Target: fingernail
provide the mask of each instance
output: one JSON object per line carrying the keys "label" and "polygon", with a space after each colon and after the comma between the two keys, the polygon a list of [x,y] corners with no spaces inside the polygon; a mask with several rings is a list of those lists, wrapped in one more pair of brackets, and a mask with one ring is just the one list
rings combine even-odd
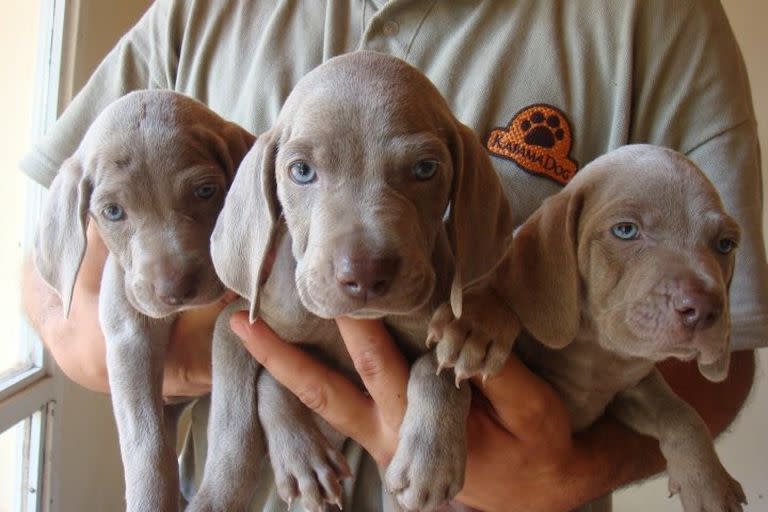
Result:
{"label": "fingernail", "polygon": [[240,315],[236,315],[231,317],[230,322],[231,327],[237,334],[242,336],[247,334],[249,327],[247,319]]}

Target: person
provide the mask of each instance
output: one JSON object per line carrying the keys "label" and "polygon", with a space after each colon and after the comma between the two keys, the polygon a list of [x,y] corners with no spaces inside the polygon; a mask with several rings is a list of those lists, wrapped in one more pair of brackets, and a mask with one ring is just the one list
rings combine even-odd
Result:
{"label": "person", "polygon": [[[624,144],[644,141],[682,151],[701,166],[722,194],[726,208],[744,228],[731,290],[733,355],[729,380],[717,385],[706,383],[691,364],[671,362],[661,366],[671,385],[696,407],[714,432],[721,432],[737,414],[749,392],[754,374],[753,348],[767,344],[768,276],[762,240],[760,156],[748,82],[741,56],[721,5],[715,0],[540,1],[330,0],[326,2],[158,0],[108,55],[50,131],[27,156],[21,165],[30,177],[48,186],[62,161],[72,153],[91,120],[110,102],[133,89],[166,88],[188,94],[257,134],[269,128],[291,88],[307,72],[332,56],[364,48],[398,56],[424,71],[443,94],[457,117],[482,137],[511,202],[517,225],[591,159]],[[484,510],[567,510],[663,468],[657,444],[605,418],[587,430],[572,437],[564,407],[552,390],[513,357],[498,377],[477,388],[468,427],[468,465],[460,502]],[[358,441],[382,467],[392,455],[402,414],[407,365],[379,321],[336,320],[370,396],[295,348],[280,341],[261,323],[251,326],[236,317],[233,325],[255,357],[331,424]],[[76,285],[70,318],[64,318],[60,302],[27,261],[22,288],[25,311],[59,365],[74,380],[91,389],[108,392],[103,341],[96,315],[100,276],[106,251],[91,223],[87,253]],[[164,394],[198,396],[210,389],[210,333],[221,304],[186,313],[176,322],[166,364]],[[198,474],[204,447],[206,402],[201,399],[193,412],[192,451],[199,463],[182,467]],[[257,510],[285,509],[266,493],[255,501]],[[377,510],[376,502],[354,501],[351,510]],[[351,484],[346,491],[361,496],[371,491]]]}

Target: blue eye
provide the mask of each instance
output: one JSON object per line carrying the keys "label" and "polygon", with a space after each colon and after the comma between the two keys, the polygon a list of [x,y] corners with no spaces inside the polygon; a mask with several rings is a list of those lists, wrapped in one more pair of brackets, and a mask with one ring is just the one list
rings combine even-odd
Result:
{"label": "blue eye", "polygon": [[122,220],[125,216],[124,210],[120,205],[114,204],[109,204],[103,208],[101,212],[103,217],[110,221],[114,222]]}
{"label": "blue eye", "polygon": [[316,178],[316,172],[305,162],[301,161],[297,161],[289,166],[291,180],[300,185],[305,185],[313,182]]}
{"label": "blue eye", "polygon": [[203,185],[195,189],[194,194],[196,198],[203,199],[208,199],[212,197],[217,192],[218,188],[216,185]]}
{"label": "blue eye", "polygon": [[416,163],[412,169],[412,173],[417,179],[422,180],[428,180],[432,178],[437,172],[439,164],[436,160],[423,160]]}
{"label": "blue eye", "polygon": [[614,236],[622,240],[631,240],[636,239],[639,235],[639,229],[637,224],[629,222],[623,222],[615,225],[611,228],[611,231]]}
{"label": "blue eye", "polygon": [[717,251],[723,254],[727,254],[731,252],[736,248],[737,244],[735,240],[727,238],[723,238],[718,241],[717,246]]}

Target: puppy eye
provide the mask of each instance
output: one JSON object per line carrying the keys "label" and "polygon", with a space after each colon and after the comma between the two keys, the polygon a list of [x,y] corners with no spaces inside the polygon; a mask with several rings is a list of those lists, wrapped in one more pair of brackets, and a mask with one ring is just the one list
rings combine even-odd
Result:
{"label": "puppy eye", "polygon": [[120,206],[116,204],[109,204],[103,208],[101,212],[103,217],[110,221],[114,222],[119,221],[124,219],[125,215],[124,209]]}
{"label": "puppy eye", "polygon": [[412,173],[417,179],[422,180],[428,180],[432,178],[436,173],[440,164],[435,160],[423,160],[418,162],[414,165],[412,169]]}
{"label": "puppy eye", "polygon": [[734,250],[738,246],[735,240],[727,238],[721,238],[717,243],[717,251],[723,254],[728,254]]}
{"label": "puppy eye", "polygon": [[632,240],[637,238],[639,234],[639,228],[636,223],[627,222],[623,222],[615,225],[611,228],[611,231],[614,236],[622,240]]}
{"label": "puppy eye", "polygon": [[196,198],[203,199],[208,199],[212,197],[218,191],[218,187],[214,185],[203,185],[198,187],[194,190],[194,194]]}
{"label": "puppy eye", "polygon": [[289,166],[291,180],[300,185],[306,185],[316,180],[316,173],[306,162],[298,161]]}

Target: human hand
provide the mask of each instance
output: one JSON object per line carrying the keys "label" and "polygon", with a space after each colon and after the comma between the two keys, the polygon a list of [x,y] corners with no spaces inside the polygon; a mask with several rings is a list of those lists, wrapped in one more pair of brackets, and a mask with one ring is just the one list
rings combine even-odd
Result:
{"label": "human hand", "polygon": [[[467,426],[468,454],[464,488],[456,499],[471,506],[485,510],[547,510],[568,510],[604,492],[605,484],[587,489],[577,485],[571,474],[577,464],[584,462],[584,451],[573,444],[568,414],[562,402],[549,385],[532,373],[515,358],[511,358],[498,375],[488,380],[480,393],[476,393]],[[399,428],[405,412],[408,365],[380,321],[339,318],[337,324],[368,394],[344,377],[320,363],[296,346],[283,342],[262,322],[249,325],[246,314],[235,314],[231,326],[243,339],[245,346],[264,367],[314,411],[322,416],[336,429],[360,443],[382,467],[386,467],[395,451]]]}

